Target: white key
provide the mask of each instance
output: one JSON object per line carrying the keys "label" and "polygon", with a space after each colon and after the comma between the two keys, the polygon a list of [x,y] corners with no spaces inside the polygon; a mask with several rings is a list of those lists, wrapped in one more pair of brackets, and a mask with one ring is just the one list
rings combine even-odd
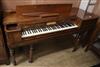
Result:
{"label": "white key", "polygon": [[57,29],[58,29],[55,25],[54,27]]}
{"label": "white key", "polygon": [[58,25],[59,29],[60,28],[62,27]]}
{"label": "white key", "polygon": [[25,31],[26,35],[28,35],[28,33],[29,32]]}
{"label": "white key", "polygon": [[36,29],[36,33],[39,33],[38,29]]}
{"label": "white key", "polygon": [[41,32],[43,32],[43,31],[40,27]]}
{"label": "white key", "polygon": [[47,31],[49,31],[48,27],[46,27]]}
{"label": "white key", "polygon": [[29,31],[33,34],[32,30]]}
{"label": "white key", "polygon": [[53,30],[52,27],[51,28],[50,26],[51,30]]}

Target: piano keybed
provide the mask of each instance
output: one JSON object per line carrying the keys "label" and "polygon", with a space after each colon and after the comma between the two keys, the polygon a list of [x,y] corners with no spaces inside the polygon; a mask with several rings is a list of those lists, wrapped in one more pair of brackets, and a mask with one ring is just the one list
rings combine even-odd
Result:
{"label": "piano keybed", "polygon": [[62,31],[70,29],[77,28],[78,26],[77,25],[73,23],[67,23],[69,22],[65,23],[62,23],[53,25],[39,26],[35,26],[25,29],[23,29],[22,34],[22,36],[20,37],[25,38],[35,36],[45,34],[51,33],[55,32]]}

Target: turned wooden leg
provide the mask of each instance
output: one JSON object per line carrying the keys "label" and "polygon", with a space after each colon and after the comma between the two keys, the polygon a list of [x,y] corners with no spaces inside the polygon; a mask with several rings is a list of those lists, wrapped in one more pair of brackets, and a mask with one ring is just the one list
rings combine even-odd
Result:
{"label": "turned wooden leg", "polygon": [[29,63],[32,63],[33,61],[33,46],[31,44],[29,51]]}
{"label": "turned wooden leg", "polygon": [[16,64],[15,55],[14,57],[15,52],[14,49],[10,49],[10,54],[11,60],[14,65],[16,65]]}

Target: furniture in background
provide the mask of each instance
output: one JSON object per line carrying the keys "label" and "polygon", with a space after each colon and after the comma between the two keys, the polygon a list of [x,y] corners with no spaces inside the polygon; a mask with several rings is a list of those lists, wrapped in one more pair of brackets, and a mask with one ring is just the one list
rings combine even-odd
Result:
{"label": "furniture in background", "polygon": [[[89,49],[88,48],[87,44],[88,46],[90,41],[91,41],[91,37],[92,37],[95,31],[97,25],[98,17],[99,16],[97,16],[92,13],[88,13],[88,11],[86,14],[86,11],[76,8],[73,8],[72,12],[71,13],[71,17],[72,15],[71,19],[72,21],[77,23],[79,25],[77,33],[76,32],[75,37],[77,40],[76,45],[80,45],[77,47],[75,47],[77,48],[73,50],[73,51],[77,50],[80,46],[87,48],[85,50]],[[90,44],[90,46],[91,46],[91,45]]]}
{"label": "furniture in background", "polygon": [[96,32],[94,32],[95,37],[94,38],[93,45],[92,43],[91,50],[93,50],[100,58],[100,21],[98,21],[97,28],[96,27]]}
{"label": "furniture in background", "polygon": [[9,58],[8,52],[6,48],[7,48],[4,42],[3,33],[2,34],[2,29],[0,27],[0,64],[9,64],[10,63]]}
{"label": "furniture in background", "polygon": [[1,0],[0,1],[0,64],[5,64],[3,63],[8,64],[10,63],[9,59],[9,55],[8,52],[10,51],[7,51],[7,46],[6,42],[4,29],[3,24],[3,9],[2,5]]}

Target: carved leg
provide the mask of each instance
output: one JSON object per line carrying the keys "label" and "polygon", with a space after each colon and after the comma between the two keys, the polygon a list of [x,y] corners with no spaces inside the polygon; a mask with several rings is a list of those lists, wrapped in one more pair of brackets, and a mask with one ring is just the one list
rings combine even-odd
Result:
{"label": "carved leg", "polygon": [[29,51],[29,63],[32,63],[33,61],[33,46],[31,44]]}
{"label": "carved leg", "polygon": [[16,65],[16,62],[14,54],[15,53],[14,49],[10,49],[10,54],[12,63],[15,65]]}

